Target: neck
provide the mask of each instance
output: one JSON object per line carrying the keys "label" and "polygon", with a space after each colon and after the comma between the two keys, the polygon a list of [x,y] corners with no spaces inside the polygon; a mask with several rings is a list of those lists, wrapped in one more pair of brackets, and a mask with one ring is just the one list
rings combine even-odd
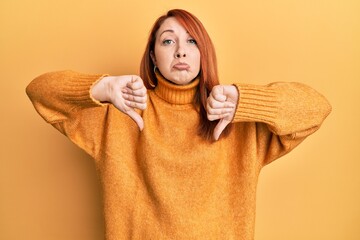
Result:
{"label": "neck", "polygon": [[189,104],[194,102],[194,100],[199,83],[199,78],[195,78],[191,83],[184,85],[177,85],[166,80],[160,73],[156,72],[156,76],[158,81],[158,84],[155,89],[155,93],[161,98],[170,103],[175,104]]}

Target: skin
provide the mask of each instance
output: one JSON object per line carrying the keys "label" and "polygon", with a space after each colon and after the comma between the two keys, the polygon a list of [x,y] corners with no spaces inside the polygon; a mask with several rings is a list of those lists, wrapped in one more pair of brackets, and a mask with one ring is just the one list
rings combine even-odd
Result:
{"label": "skin", "polygon": [[[165,20],[156,34],[155,49],[151,54],[152,62],[156,65],[163,76],[169,81],[175,84],[184,85],[189,83],[199,74],[200,68],[200,53],[196,43],[183,27],[178,23],[176,19],[171,17]],[[141,78],[135,75],[124,75],[122,76],[112,76],[104,77],[95,84],[91,90],[91,94],[94,99],[103,102],[110,102],[118,109],[133,119],[139,127],[140,131],[144,129],[144,123],[142,118],[134,109],[146,110],[147,91]],[[218,140],[222,132],[228,124],[230,124],[235,114],[236,106],[239,96],[239,94],[235,86],[229,85],[217,85],[212,90],[207,100],[207,107],[206,105],[207,116],[210,121],[220,120],[214,130],[214,140]]]}
{"label": "skin", "polygon": [[134,109],[146,110],[147,90],[144,85],[143,80],[139,76],[133,75],[123,75],[121,76],[114,76],[104,77],[93,86],[91,90],[91,94],[94,99],[103,102],[107,102],[111,103],[118,109],[122,112],[126,114],[134,120],[139,127],[140,130],[143,130],[144,126],[143,120],[139,114]]}
{"label": "skin", "polygon": [[207,100],[207,104],[206,108],[207,114],[207,118],[211,121],[215,120],[219,120],[219,121],[214,130],[213,134],[214,140],[218,140],[221,134],[227,125],[231,123],[235,113],[239,95],[238,91],[236,87],[232,85],[218,85],[214,86]]}
{"label": "skin", "polygon": [[199,74],[200,68],[200,52],[195,41],[189,34],[185,28],[181,25],[178,22],[173,16],[165,20],[157,32],[156,37],[154,52],[151,52],[151,57],[154,64],[159,70],[162,75],[169,81],[176,84],[182,85],[190,83]]}

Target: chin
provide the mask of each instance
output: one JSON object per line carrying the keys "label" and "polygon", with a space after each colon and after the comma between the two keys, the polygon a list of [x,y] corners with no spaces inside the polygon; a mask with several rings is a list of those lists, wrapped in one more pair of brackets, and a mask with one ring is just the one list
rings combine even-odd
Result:
{"label": "chin", "polygon": [[171,80],[168,80],[171,82],[178,85],[184,85],[188,84],[193,80],[191,79],[175,79]]}
{"label": "chin", "polygon": [[169,79],[167,79],[171,82],[178,85],[185,85],[190,83],[195,77],[187,76],[177,76],[175,77]]}

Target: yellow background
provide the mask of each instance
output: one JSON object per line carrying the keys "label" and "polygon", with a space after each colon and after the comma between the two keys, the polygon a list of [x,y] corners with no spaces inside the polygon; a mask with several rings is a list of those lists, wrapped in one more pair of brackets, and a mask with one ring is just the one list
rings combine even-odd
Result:
{"label": "yellow background", "polygon": [[25,94],[25,87],[37,75],[49,71],[68,69],[89,73],[137,74],[140,60],[150,28],[156,18],[170,8],[184,8],[198,16],[208,30],[217,50],[221,83],[243,82],[264,84],[275,81],[297,81],[310,85],[325,95],[333,105],[333,111],[320,129],[290,154],[266,167],[260,175],[257,200],[256,240],[306,239],[347,240],[360,240],[360,23],[360,2],[356,0],[324,0],[220,1],[198,0],[169,1],[157,0],[148,1],[98,0],[0,0],[0,57],[1,125],[0,160],[0,239],[9,240],[40,239],[55,240],[102,239],[102,225],[98,181],[92,160],[38,116]]}

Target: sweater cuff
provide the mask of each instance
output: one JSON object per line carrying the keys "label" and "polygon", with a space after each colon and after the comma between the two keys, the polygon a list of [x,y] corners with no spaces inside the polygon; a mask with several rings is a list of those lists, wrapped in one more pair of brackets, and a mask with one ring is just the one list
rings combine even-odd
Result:
{"label": "sweater cuff", "polygon": [[84,108],[99,106],[103,106],[104,104],[92,97],[91,92],[92,87],[104,77],[109,75],[105,74],[84,74],[71,71],[68,71],[72,73],[67,76],[71,76],[68,81],[64,86],[64,96],[68,102],[72,102],[81,107]]}
{"label": "sweater cuff", "polygon": [[278,95],[277,91],[273,88],[269,86],[263,86],[246,84],[242,84],[236,83],[234,86],[238,89],[239,95],[237,107],[233,120],[233,122],[262,122],[270,124],[274,124],[277,115],[279,111],[279,104]]}

